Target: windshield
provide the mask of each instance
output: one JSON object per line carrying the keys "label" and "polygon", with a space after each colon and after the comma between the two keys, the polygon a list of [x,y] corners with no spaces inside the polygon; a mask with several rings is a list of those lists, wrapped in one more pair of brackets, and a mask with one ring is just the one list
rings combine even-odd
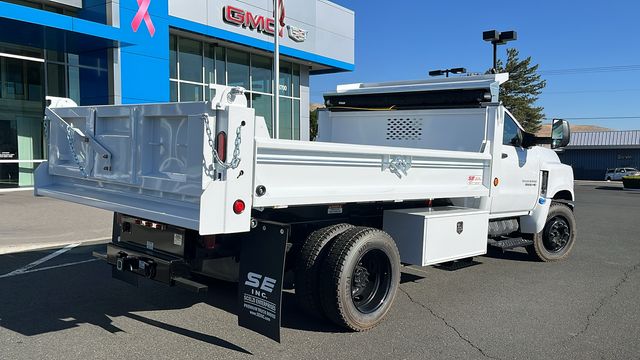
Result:
{"label": "windshield", "polygon": [[638,172],[638,170],[634,168],[626,168],[625,170],[628,172]]}

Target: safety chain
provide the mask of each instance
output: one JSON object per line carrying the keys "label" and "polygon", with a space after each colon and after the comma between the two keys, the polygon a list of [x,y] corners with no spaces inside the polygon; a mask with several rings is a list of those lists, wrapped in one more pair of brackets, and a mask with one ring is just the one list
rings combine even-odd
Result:
{"label": "safety chain", "polygon": [[67,136],[68,144],[74,160],[78,167],[81,173],[85,178],[89,176],[86,172],[85,168],[82,164],[78,155],[75,148],[74,134],[75,132],[71,125],[67,125]]}
{"label": "safety chain", "polygon": [[[229,163],[226,163],[220,159],[218,152],[217,152],[214,139],[210,125],[209,116],[203,113],[202,118],[204,121],[206,134],[208,138],[208,143],[212,151],[212,156],[217,164],[225,169],[236,169],[239,165],[241,161],[240,154],[241,137],[241,133],[242,125],[239,125],[236,131],[236,137],[234,143],[234,147],[232,159]],[[208,176],[213,177],[213,165],[205,168],[205,174]]]}

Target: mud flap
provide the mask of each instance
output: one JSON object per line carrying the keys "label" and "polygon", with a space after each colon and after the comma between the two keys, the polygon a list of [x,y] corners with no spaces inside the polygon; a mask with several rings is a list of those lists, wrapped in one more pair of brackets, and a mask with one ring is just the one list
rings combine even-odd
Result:
{"label": "mud flap", "polygon": [[289,227],[284,224],[269,222],[260,222],[242,241],[242,248],[240,260],[239,289],[238,299],[239,303],[238,320],[239,325],[279,342],[280,342],[281,306],[286,245],[289,234]]}

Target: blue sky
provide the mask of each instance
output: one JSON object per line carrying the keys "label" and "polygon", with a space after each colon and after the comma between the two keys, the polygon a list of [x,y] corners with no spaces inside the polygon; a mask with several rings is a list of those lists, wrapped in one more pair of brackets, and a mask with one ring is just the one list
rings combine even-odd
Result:
{"label": "blue sky", "polygon": [[[540,64],[540,71],[548,83],[539,100],[548,118],[559,117],[568,118],[572,124],[591,124],[620,130],[640,128],[640,1],[630,0],[592,1],[539,0],[535,1],[447,1],[415,0],[405,1],[363,0],[332,0],[356,12],[355,72],[314,76],[311,79],[311,102],[322,102],[322,93],[342,83],[399,80],[426,78],[428,70],[452,67],[465,67],[471,72],[483,72],[491,67],[491,45],[482,41],[482,30],[517,30],[519,39],[507,45],[517,47],[523,57],[532,56],[534,63]],[[606,117],[637,117],[632,119],[603,119]],[[505,56],[506,48],[501,46],[498,55]],[[568,72],[556,70],[577,69]]]}

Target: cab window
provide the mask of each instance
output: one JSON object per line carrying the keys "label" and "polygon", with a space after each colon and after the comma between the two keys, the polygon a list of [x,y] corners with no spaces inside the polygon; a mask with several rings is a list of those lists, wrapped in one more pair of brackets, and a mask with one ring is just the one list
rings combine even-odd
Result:
{"label": "cab window", "polygon": [[515,121],[510,115],[505,112],[504,122],[503,139],[503,145],[520,146],[521,142],[521,131]]}

